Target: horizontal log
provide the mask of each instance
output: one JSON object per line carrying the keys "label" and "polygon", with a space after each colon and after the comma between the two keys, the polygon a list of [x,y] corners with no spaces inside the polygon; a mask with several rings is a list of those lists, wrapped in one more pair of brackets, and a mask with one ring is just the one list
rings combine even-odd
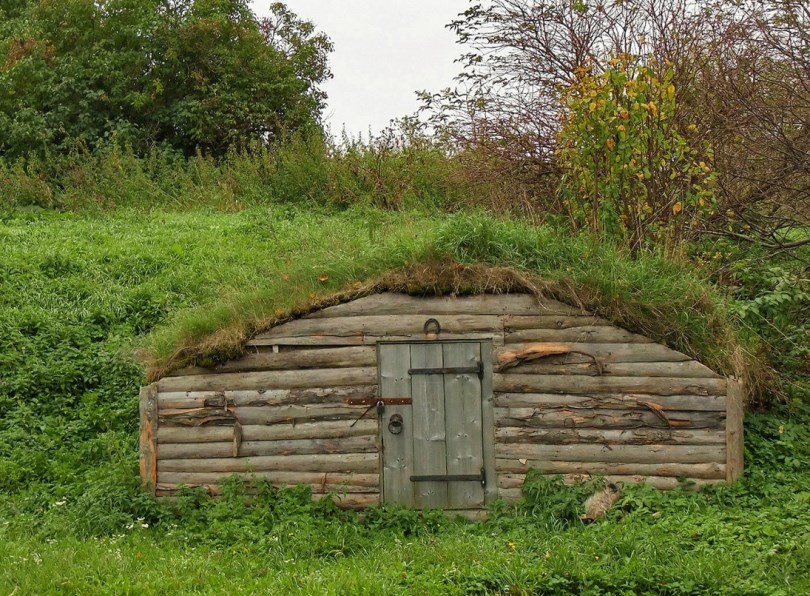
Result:
{"label": "horizontal log", "polygon": [[726,380],[721,378],[688,379],[663,377],[605,377],[516,374],[515,373],[494,374],[493,387],[495,392],[560,393],[571,394],[616,393],[638,393],[656,395],[692,395],[707,396],[712,395],[721,396],[726,394]]}
{"label": "horizontal log", "polygon": [[376,453],[364,454],[291,455],[242,458],[178,459],[164,459],[158,461],[158,476],[163,472],[224,472],[228,473],[241,472],[284,471],[362,473],[378,473],[379,457]]}
{"label": "horizontal log", "polygon": [[[615,362],[667,362],[688,361],[692,359],[686,355],[656,343],[593,343],[571,342],[534,342],[530,343],[508,343],[496,351],[496,363],[500,365],[510,362],[523,355],[531,354],[532,350],[543,350],[545,345],[551,343],[564,343],[566,348],[571,352],[580,352],[596,358],[603,364]],[[533,362],[540,363],[544,362],[546,358],[541,358]],[[548,356],[549,360],[560,356]]]}
{"label": "horizontal log", "polygon": [[332,318],[327,320],[317,319],[298,319],[278,326],[258,335],[254,339],[271,339],[277,337],[297,337],[327,334],[331,336],[351,336],[366,335],[381,336],[423,334],[425,321],[432,318],[439,320],[442,333],[447,332],[455,333],[503,331],[503,321],[499,315],[473,315],[432,313],[428,311],[421,311],[425,314],[407,315],[381,315]]}
{"label": "horizontal log", "polygon": [[356,386],[295,389],[282,389],[227,391],[201,391],[169,392],[157,394],[160,409],[174,409],[207,407],[222,408],[226,406],[250,407],[286,405],[310,405],[326,403],[345,403],[351,399],[368,399],[377,396],[377,385],[362,385]]}
{"label": "horizontal log", "polygon": [[[262,425],[244,425],[241,430],[243,442],[284,440],[341,438],[372,435],[376,436],[378,432],[378,423],[376,418],[358,420],[354,425],[345,420],[302,423],[285,423],[268,426]],[[194,428],[182,427],[164,427],[158,429],[158,444],[202,443],[206,442],[229,441],[233,439],[233,428],[229,426],[207,426]]]}
{"label": "horizontal log", "polygon": [[[377,437],[371,435],[354,437],[280,440],[270,441],[246,441],[243,437],[238,449],[238,457],[303,454],[360,453],[374,453],[378,451]],[[162,459],[209,458],[233,457],[234,449],[233,440],[224,442],[206,443],[159,443],[158,448],[158,457]]]}
{"label": "horizontal log", "polygon": [[519,327],[506,328],[505,340],[507,344],[531,342],[555,342],[602,343],[633,343],[646,344],[653,343],[652,339],[642,335],[636,334],[614,326],[593,326],[573,327],[565,329],[551,329]]}
{"label": "horizontal log", "polygon": [[617,394],[575,395],[568,394],[524,393],[497,393],[494,399],[494,405],[501,407],[552,409],[587,410],[610,409],[645,409],[656,408],[662,410],[726,411],[726,397],[721,395],[704,396],[682,395]]}
{"label": "horizontal log", "polygon": [[[335,484],[352,485],[379,489],[379,474],[353,474],[331,473],[301,472],[280,472],[272,471],[241,474],[238,475],[249,483],[255,480],[263,480],[275,485],[291,486],[301,484]],[[162,472],[160,476],[160,482],[169,484],[204,485],[212,485],[219,484],[235,474],[213,473]]]}
{"label": "horizontal log", "polygon": [[644,362],[628,363],[607,363],[602,366],[601,375],[595,363],[584,355],[571,355],[567,362],[564,356],[558,358],[558,362],[550,362],[551,357],[540,360],[518,365],[512,368],[508,369],[509,373],[555,375],[573,375],[632,377],[715,378],[722,377],[699,362],[693,361],[648,363]]}
{"label": "horizontal log", "polygon": [[503,331],[455,333],[442,331],[441,335],[431,334],[425,335],[421,329],[417,333],[402,335],[371,335],[341,336],[321,335],[286,337],[256,338],[248,341],[246,345],[255,347],[274,346],[285,348],[307,346],[373,346],[382,341],[412,341],[435,340],[439,341],[462,340],[489,340],[495,345],[503,345]]}
{"label": "horizontal log", "polygon": [[352,420],[360,418],[368,409],[366,405],[352,406],[333,404],[248,407],[229,408],[165,409],[160,412],[159,422],[168,426],[232,425],[238,422],[243,425],[269,425],[294,421],[303,422],[311,422],[317,420]]}
{"label": "horizontal log", "polygon": [[632,428],[717,429],[724,429],[725,412],[668,411],[664,412],[656,411],[652,408],[647,411],[639,410],[617,410],[601,409],[593,411],[565,409],[541,410],[534,408],[509,408],[495,407],[496,427],[570,428],[607,428],[628,429]]}
{"label": "horizontal log", "polygon": [[[349,493],[356,494],[379,494],[379,488],[346,484],[314,484],[298,483],[294,485],[280,484],[274,486],[282,487],[303,485],[309,487],[313,495],[320,494],[345,494]],[[170,494],[174,494],[183,487],[190,488],[205,488],[211,496],[219,496],[222,492],[221,487],[215,483],[202,484],[180,483],[158,483],[157,490],[159,493]],[[245,491],[246,494],[256,493],[256,490],[246,486]]]}
{"label": "horizontal log", "polygon": [[496,469],[498,473],[525,473],[531,469],[535,469],[542,473],[551,474],[574,474],[640,476],[683,477],[701,479],[717,479],[721,480],[725,478],[725,465],[716,463],[626,463],[549,461],[525,459],[497,458],[496,463]]}
{"label": "horizontal log", "polygon": [[[670,477],[634,475],[608,475],[603,477],[605,481],[620,484],[647,484],[662,490],[669,490],[681,487],[688,489],[698,489],[708,485],[718,484],[724,482],[719,479],[689,479],[681,483],[678,478]],[[522,489],[526,476],[525,474],[498,474],[498,481],[499,491],[505,489],[509,490]],[[595,477],[585,474],[569,474],[562,477],[566,484],[571,485],[590,480]]]}
{"label": "horizontal log", "polygon": [[725,463],[726,459],[725,445],[682,445],[660,444],[631,445],[579,444],[555,445],[508,443],[500,443],[495,446],[496,458],[509,459],[528,459],[545,461],[627,463]]}
{"label": "horizontal log", "polygon": [[183,376],[229,372],[243,372],[273,370],[291,370],[317,368],[359,367],[376,366],[376,350],[370,346],[360,346],[305,350],[300,350],[296,352],[280,352],[262,351],[250,352],[237,359],[208,368],[198,367],[188,367],[172,372],[169,376]]}
{"label": "horizontal log", "polygon": [[281,389],[371,385],[377,382],[377,367],[314,369],[309,370],[226,373],[163,378],[158,383],[158,392],[243,390],[262,389]]}
{"label": "horizontal log", "polygon": [[620,430],[598,429],[542,429],[523,427],[506,427],[495,429],[495,442],[504,444],[513,443],[558,445],[595,443],[612,445],[619,444],[637,445],[654,444],[703,445],[717,445],[721,446],[725,444],[725,432],[721,430],[678,430],[641,428]]}
{"label": "horizontal log", "polygon": [[314,319],[378,315],[415,315],[426,312],[441,314],[543,315],[568,314],[578,315],[582,313],[580,309],[549,299],[538,299],[529,294],[483,294],[474,296],[458,297],[449,296],[439,297],[417,297],[401,294],[387,292],[364,297],[342,304],[315,311],[305,317]]}

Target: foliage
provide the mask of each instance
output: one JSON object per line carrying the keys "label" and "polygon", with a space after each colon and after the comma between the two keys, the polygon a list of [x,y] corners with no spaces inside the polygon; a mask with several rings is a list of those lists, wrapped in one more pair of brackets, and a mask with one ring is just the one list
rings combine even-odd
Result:
{"label": "foliage", "polygon": [[140,154],[156,144],[193,156],[196,151],[222,156],[229,148],[269,142],[317,123],[324,98],[317,85],[330,76],[325,61],[332,44],[279,4],[273,5],[273,18],[261,26],[245,0],[182,0],[174,2],[159,0],[73,0],[32,3],[0,31],[0,156],[13,159],[33,153],[43,156],[113,142],[131,145]]}
{"label": "foliage", "polygon": [[665,67],[660,75],[647,59],[624,55],[610,60],[610,66],[596,74],[591,66],[578,70],[576,81],[564,90],[565,122],[558,136],[556,154],[559,167],[563,170],[560,191],[574,224],[589,227],[596,235],[625,240],[634,250],[650,244],[677,246],[688,236],[695,237],[703,222],[715,209],[712,188],[714,175],[705,160],[710,160],[711,154],[707,147],[701,155],[689,142],[685,131],[679,130],[673,69]]}

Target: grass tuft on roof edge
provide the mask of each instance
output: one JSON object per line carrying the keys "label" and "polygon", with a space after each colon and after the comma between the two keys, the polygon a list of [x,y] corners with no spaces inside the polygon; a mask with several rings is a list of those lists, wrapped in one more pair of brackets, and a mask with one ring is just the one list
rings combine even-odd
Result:
{"label": "grass tuft on roof edge", "polygon": [[546,226],[537,227],[480,213],[453,215],[438,225],[426,226],[420,242],[380,239],[376,250],[360,255],[336,256],[334,263],[324,263],[322,268],[328,275],[314,276],[311,267],[291,267],[259,291],[223,296],[219,303],[181,313],[168,325],[154,331],[141,355],[147,365],[147,377],[150,382],[184,366],[209,366],[241,356],[246,340],[271,327],[325,307],[383,291],[422,295],[463,295],[485,293],[525,292],[567,303],[607,319],[617,326],[642,334],[693,357],[718,372],[744,380],[752,403],[758,403],[772,380],[773,370],[761,359],[758,339],[734,323],[724,294],[704,279],[691,263],[648,252],[632,257],[628,252],[606,243],[595,243],[590,236],[578,236]]}

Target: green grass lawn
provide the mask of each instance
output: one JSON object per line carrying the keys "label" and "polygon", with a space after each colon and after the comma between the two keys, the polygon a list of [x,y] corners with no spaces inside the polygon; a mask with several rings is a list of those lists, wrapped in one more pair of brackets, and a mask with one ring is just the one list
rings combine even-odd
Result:
{"label": "green grass lawn", "polygon": [[122,211],[82,215],[41,211],[7,211],[0,225],[0,594],[229,592],[244,593],[721,593],[810,593],[810,415],[800,407],[752,416],[747,420],[747,475],[741,483],[699,494],[679,491],[664,493],[642,487],[628,490],[607,519],[585,527],[576,518],[585,492],[539,481],[516,508],[497,508],[487,523],[473,524],[400,509],[373,509],[362,516],[313,503],[296,491],[269,492],[250,508],[238,497],[214,501],[190,494],[177,504],[157,503],[139,489],[137,474],[137,391],[145,372],[133,353],[147,347],[154,358],[168,359],[177,346],[203,342],[217,333],[236,338],[312,296],[323,296],[412,261],[438,258],[516,267],[571,285],[601,314],[721,365],[734,341],[726,298],[693,270],[650,254],[633,260],[618,251],[556,232],[474,214],[447,216],[366,209],[318,211],[278,206],[227,213],[214,211],[158,212]]}

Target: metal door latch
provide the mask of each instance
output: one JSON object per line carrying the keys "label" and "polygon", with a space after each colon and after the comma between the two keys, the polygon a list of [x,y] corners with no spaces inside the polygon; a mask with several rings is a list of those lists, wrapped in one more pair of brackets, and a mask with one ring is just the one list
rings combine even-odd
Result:
{"label": "metal door latch", "polygon": [[484,368],[482,360],[476,366],[460,367],[425,368],[411,368],[408,372],[410,376],[417,375],[451,374],[476,374],[479,379],[483,379],[484,373]]}

